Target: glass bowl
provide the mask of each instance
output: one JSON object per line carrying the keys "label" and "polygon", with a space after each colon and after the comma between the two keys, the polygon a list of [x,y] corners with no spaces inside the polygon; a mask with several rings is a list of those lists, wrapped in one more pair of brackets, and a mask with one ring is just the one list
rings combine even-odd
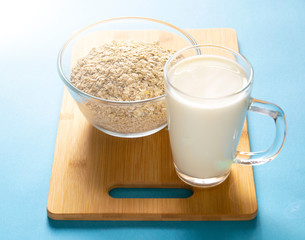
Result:
{"label": "glass bowl", "polygon": [[58,61],[58,68],[59,74],[65,85],[81,111],[90,124],[102,131],[113,136],[129,138],[142,137],[152,134],[164,128],[167,124],[167,120],[165,98],[165,94],[152,98],[134,101],[116,101],[104,99],[89,94],[76,88],[71,82],[71,71],[76,66],[77,62],[89,53],[91,49],[100,47],[104,44],[114,41],[134,41],[148,43],[158,42],[159,46],[166,49],[176,51],[187,46],[196,45],[195,40],[186,32],[168,23],[154,19],[139,17],[120,17],[97,22],[86,27],[77,32],[67,41],[59,52]]}

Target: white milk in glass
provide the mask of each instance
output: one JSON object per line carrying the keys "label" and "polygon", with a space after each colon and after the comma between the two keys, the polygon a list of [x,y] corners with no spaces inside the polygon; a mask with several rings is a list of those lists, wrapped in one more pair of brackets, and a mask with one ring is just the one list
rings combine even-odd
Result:
{"label": "white milk in glass", "polygon": [[250,99],[249,91],[238,92],[243,89],[247,85],[249,77],[242,67],[235,62],[228,59],[216,56],[195,56],[180,61],[169,71],[168,76],[170,82],[173,87],[169,86],[166,98],[167,102],[168,120],[170,132],[170,138],[174,161],[178,171],[191,177],[200,178],[210,178],[219,176],[223,176],[228,173],[231,165],[234,158],[244,122]]}

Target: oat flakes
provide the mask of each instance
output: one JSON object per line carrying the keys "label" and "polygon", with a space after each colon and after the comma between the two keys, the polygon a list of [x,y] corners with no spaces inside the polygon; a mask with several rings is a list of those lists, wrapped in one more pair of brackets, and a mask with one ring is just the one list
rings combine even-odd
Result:
{"label": "oat flakes", "polygon": [[[72,70],[71,75],[71,83],[80,90],[96,97],[113,101],[135,101],[148,99],[160,96],[165,94],[163,71],[164,65],[168,59],[174,52],[170,50],[163,49],[157,42],[153,43],[148,43],[133,41],[114,41],[97,48],[93,48],[86,57],[79,59],[76,65]],[[98,127],[114,132],[123,133],[132,133],[145,132],[162,126],[166,124],[166,112],[165,99],[161,98],[157,101],[138,103],[123,104],[117,103],[110,103],[94,100],[79,105],[84,114],[90,118],[92,123]]]}

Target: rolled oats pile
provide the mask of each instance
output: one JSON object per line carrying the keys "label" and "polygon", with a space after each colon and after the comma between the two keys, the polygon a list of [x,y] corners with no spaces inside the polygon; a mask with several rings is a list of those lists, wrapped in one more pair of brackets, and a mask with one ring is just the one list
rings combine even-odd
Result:
{"label": "rolled oats pile", "polygon": [[148,131],[159,127],[166,124],[166,112],[165,99],[162,98],[157,101],[152,101],[140,103],[132,103],[132,101],[144,100],[160,96],[165,94],[163,72],[163,68],[167,60],[175,52],[162,48],[157,42],[151,43],[147,43],[135,41],[113,41],[98,48],[94,48],[83,58],[79,59],[76,65],[72,70],[71,75],[71,83],[80,90],[96,97],[113,101],[131,101],[130,104],[109,103],[101,101],[94,100],[79,104],[82,111],[91,121],[96,126],[107,130],[122,133],[135,133]]}

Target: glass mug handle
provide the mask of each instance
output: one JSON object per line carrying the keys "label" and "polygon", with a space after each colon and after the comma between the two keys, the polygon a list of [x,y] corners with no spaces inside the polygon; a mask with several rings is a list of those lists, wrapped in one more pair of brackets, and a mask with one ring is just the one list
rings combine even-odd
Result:
{"label": "glass mug handle", "polygon": [[237,156],[234,160],[235,164],[236,163],[247,165],[258,165],[266,163],[274,159],[278,155],[282,148],[286,137],[286,128],[287,130],[285,114],[282,109],[278,106],[272,103],[266,102],[261,100],[253,99],[248,110],[249,111],[269,116],[274,120],[276,131],[275,138],[272,146],[265,151],[255,152],[246,152],[238,151]]}

